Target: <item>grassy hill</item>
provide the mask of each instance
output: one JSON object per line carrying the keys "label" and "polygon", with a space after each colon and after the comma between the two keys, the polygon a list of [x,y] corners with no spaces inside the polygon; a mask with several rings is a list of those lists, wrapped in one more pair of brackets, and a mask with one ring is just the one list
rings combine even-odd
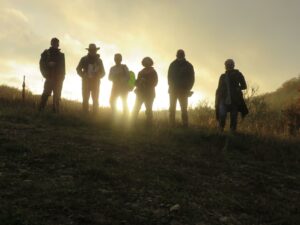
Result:
{"label": "grassy hill", "polygon": [[260,97],[263,97],[268,104],[269,104],[271,108],[276,109],[282,109],[292,103],[295,103],[300,97],[300,76],[293,78],[283,83],[282,86],[275,91],[263,95]]}
{"label": "grassy hill", "polygon": [[110,117],[108,109],[102,109],[98,117],[81,116],[79,103],[63,102],[63,112],[59,116],[48,112],[38,114],[35,109],[37,97],[29,94],[26,103],[21,102],[18,91],[2,86],[0,95],[0,225],[40,225],[125,224],[136,225],[169,224],[173,225],[248,224],[269,224],[294,225],[299,224],[300,192],[300,158],[299,139],[266,137],[249,134],[238,134],[234,136],[227,134],[219,134],[215,128],[193,124],[191,128],[169,128],[165,118],[157,118],[152,128],[145,127],[142,119],[133,126],[121,118],[114,122]]}

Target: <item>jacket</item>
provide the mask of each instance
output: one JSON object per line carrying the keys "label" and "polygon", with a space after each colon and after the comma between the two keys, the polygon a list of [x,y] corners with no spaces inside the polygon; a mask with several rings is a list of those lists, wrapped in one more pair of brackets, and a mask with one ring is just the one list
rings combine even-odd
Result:
{"label": "jacket", "polygon": [[98,54],[95,56],[94,57],[89,54],[83,57],[82,57],[76,69],[79,76],[83,78],[103,78],[105,74],[105,71],[102,60],[100,59],[100,55]]}
{"label": "jacket", "polygon": [[41,55],[40,61],[39,62],[40,70],[44,78],[48,79],[51,78],[60,78],[64,79],[65,75],[65,57],[63,53],[58,49],[50,47],[49,49],[44,50],[44,51]]}
{"label": "jacket", "polygon": [[246,116],[249,112],[244,99],[242,91],[243,90],[247,89],[247,85],[243,75],[239,70],[233,69],[235,70],[230,70],[220,76],[218,87],[216,91],[215,105],[216,111],[216,116],[218,120],[218,116],[219,108],[220,104],[234,105],[238,107],[238,111],[241,112],[242,116]]}
{"label": "jacket", "polygon": [[169,92],[171,93],[175,91],[176,92],[178,91],[188,93],[192,88],[194,84],[195,80],[195,74],[193,66],[186,60],[180,60],[176,59],[170,64],[168,72],[168,76]]}
{"label": "jacket", "polygon": [[128,83],[130,79],[129,71],[126,65],[122,64],[111,67],[109,74],[109,80],[113,82],[113,89],[116,90],[125,91],[129,91],[129,87]]}
{"label": "jacket", "polygon": [[155,97],[155,88],[158,82],[158,78],[157,73],[153,67],[147,67],[149,68],[145,68],[139,72],[136,82],[136,91],[135,91],[137,95],[140,95],[144,97]]}

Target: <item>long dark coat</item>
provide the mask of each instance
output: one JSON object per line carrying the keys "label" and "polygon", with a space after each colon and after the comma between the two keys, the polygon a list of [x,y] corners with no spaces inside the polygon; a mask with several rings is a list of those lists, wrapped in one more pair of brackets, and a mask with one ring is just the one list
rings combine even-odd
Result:
{"label": "long dark coat", "polygon": [[[216,115],[217,121],[219,118],[219,107],[221,103],[225,103],[228,96],[228,94],[230,94],[231,102],[231,104],[238,107],[238,111],[242,114],[242,117],[245,117],[249,112],[244,99],[243,96],[242,90],[243,90],[247,89],[247,85],[243,75],[239,70],[230,70],[220,76],[218,87],[216,91],[215,105],[216,111]],[[225,79],[228,79],[230,92],[229,90],[228,92],[227,84],[227,80]]]}

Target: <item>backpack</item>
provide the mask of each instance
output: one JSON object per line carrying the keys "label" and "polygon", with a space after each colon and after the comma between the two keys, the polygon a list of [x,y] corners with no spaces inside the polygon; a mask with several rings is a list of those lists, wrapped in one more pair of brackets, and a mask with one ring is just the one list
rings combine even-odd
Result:
{"label": "backpack", "polygon": [[129,91],[132,91],[134,89],[136,80],[135,75],[136,74],[132,71],[129,71],[129,76],[128,85]]}

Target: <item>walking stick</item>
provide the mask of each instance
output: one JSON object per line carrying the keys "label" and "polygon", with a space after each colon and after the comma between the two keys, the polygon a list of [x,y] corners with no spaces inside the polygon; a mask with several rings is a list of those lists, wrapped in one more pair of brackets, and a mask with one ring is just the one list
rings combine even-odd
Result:
{"label": "walking stick", "polygon": [[25,79],[25,74],[23,77],[22,91],[22,99],[24,103],[25,101],[25,86],[26,88]]}

